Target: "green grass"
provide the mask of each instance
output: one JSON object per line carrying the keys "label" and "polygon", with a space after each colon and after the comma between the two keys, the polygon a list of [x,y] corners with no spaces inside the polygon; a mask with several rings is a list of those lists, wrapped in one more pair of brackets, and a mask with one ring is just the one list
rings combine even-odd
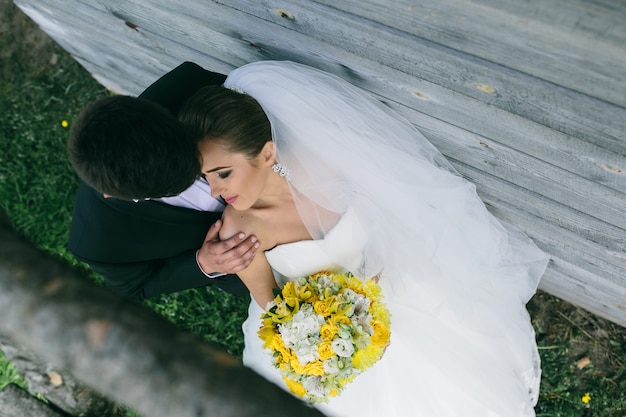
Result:
{"label": "green grass", "polygon": [[[65,146],[68,130],[61,125],[62,120],[71,121],[85,104],[107,93],[75,61],[43,35],[6,0],[0,0],[3,28],[0,32],[0,48],[3,57],[1,70],[4,82],[0,86],[1,107],[4,111],[0,123],[0,205],[8,213],[16,228],[43,249],[82,268],[67,251],[66,245],[77,180],[66,159]],[[538,294],[529,305],[537,335],[542,360],[543,380],[537,412],[538,416],[566,417],[581,416],[616,417],[626,416],[626,330],[546,294]],[[237,357],[241,355],[243,344],[240,326],[245,317],[247,304],[239,298],[226,295],[211,289],[197,289],[159,297],[145,304],[181,327],[223,347]],[[14,368],[0,356],[0,389],[10,382],[23,383]],[[591,398],[586,405],[581,399],[588,392]]]}
{"label": "green grass", "polygon": [[[574,416],[605,417],[626,417],[626,332],[624,328],[597,317],[589,313],[546,294],[541,293],[532,300],[529,306],[539,345],[543,375],[539,403],[536,408],[537,416],[548,417],[570,417]],[[588,403],[583,403],[583,398],[588,393]]]}
{"label": "green grass", "polygon": [[240,358],[243,351],[243,336],[240,328],[247,315],[248,301],[244,298],[235,296],[209,288],[200,288],[162,296],[146,301],[146,304],[160,314],[184,329],[201,336],[206,340],[219,345],[233,355]]}
{"label": "green grass", "polygon": [[7,385],[12,383],[17,385],[25,389],[27,388],[25,382],[11,362],[5,360],[3,353],[0,350],[0,392]]}

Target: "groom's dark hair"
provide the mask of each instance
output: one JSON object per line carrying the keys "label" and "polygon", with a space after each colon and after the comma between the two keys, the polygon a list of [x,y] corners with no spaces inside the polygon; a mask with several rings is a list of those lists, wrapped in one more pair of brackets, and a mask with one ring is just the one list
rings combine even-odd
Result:
{"label": "groom's dark hair", "polygon": [[188,188],[198,176],[201,168],[196,142],[187,135],[184,128],[174,115],[161,106],[148,100],[127,96],[111,96],[94,102],[87,106],[73,122],[67,146],[70,163],[80,178],[99,192],[121,199],[136,199],[153,198],[176,195]]}

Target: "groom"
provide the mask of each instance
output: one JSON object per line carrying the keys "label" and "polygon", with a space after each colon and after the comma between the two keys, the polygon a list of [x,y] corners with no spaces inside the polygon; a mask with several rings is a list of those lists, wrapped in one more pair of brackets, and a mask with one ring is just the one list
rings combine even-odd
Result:
{"label": "groom", "polygon": [[[168,169],[179,173],[178,168],[189,160],[189,152],[196,153],[196,143],[189,144],[182,128],[176,119],[176,114],[186,99],[203,86],[222,84],[226,77],[203,69],[196,64],[185,62],[155,82],[137,98],[117,96],[98,101],[87,107],[74,122],[68,143],[70,161],[81,179],[76,198],[69,239],[69,249],[77,259],[87,263],[91,269],[101,274],[106,285],[133,299],[142,300],[161,294],[214,284],[225,291],[248,296],[248,292],[236,273],[246,268],[254,257],[258,244],[255,237],[236,235],[225,241],[219,241],[218,236],[223,202],[212,198],[208,184],[201,178],[197,178],[199,167],[189,166],[183,188],[178,177],[166,182]],[[160,179],[141,174],[143,168],[148,172],[158,163]],[[150,190],[151,195],[133,194],[136,189]],[[157,149],[162,159],[157,161],[150,158]],[[167,198],[144,199],[163,196]]]}

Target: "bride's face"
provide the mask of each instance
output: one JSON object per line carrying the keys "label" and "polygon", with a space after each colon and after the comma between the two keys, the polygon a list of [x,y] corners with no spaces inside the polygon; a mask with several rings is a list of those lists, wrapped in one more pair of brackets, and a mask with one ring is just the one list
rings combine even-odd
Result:
{"label": "bride's face", "polygon": [[237,210],[245,210],[251,207],[262,196],[266,186],[267,175],[271,172],[270,166],[272,162],[263,151],[253,160],[241,153],[233,153],[226,150],[224,146],[217,141],[203,140],[198,146],[202,161],[202,172],[205,176],[211,188],[211,193],[214,198],[220,196]]}

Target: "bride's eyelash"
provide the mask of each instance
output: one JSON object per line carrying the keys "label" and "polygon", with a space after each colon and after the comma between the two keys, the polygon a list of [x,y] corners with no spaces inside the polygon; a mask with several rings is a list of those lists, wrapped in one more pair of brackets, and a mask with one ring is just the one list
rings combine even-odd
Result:
{"label": "bride's eyelash", "polygon": [[223,172],[219,172],[218,175],[219,178],[224,179],[228,177],[231,173],[231,171],[227,171]]}

